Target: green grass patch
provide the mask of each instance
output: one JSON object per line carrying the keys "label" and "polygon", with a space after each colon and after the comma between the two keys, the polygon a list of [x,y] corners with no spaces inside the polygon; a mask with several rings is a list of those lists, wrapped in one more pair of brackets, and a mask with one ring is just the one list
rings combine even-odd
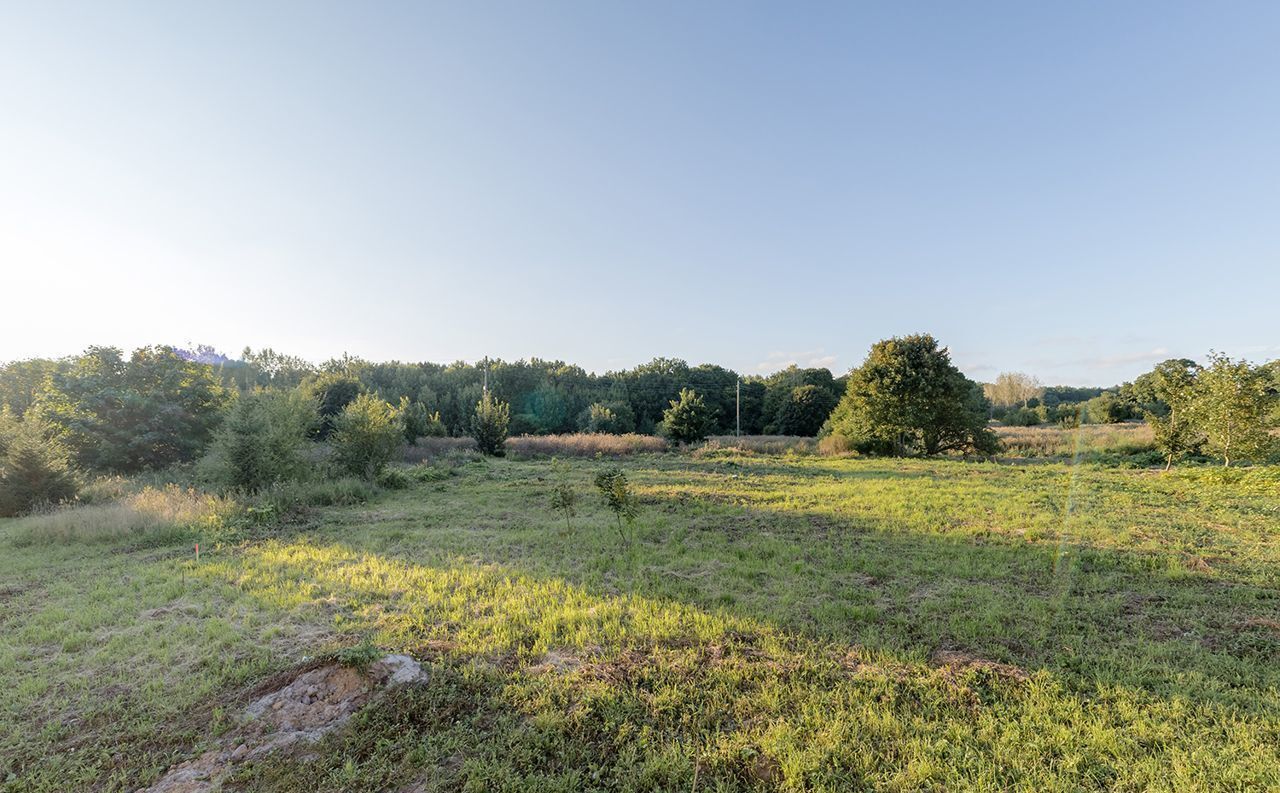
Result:
{"label": "green grass patch", "polygon": [[[194,563],[183,545],[140,547],[121,539],[29,543],[21,522],[0,521],[0,779],[8,791],[136,790],[217,737],[264,679],[352,646],[410,653],[426,663],[431,681],[380,700],[310,752],[257,760],[238,769],[233,782],[252,790],[692,790],[798,790],[1160,790],[1275,789],[1280,774],[1280,469],[1148,471],[1054,464],[1015,466],[955,461],[855,460],[720,453],[699,459],[671,454],[621,461],[641,503],[632,541],[623,545],[591,482],[604,462],[578,458],[554,474],[549,461],[498,460],[408,473],[409,487],[320,511],[272,536],[223,544]],[[548,505],[553,483],[566,477],[582,491],[572,530]]]}

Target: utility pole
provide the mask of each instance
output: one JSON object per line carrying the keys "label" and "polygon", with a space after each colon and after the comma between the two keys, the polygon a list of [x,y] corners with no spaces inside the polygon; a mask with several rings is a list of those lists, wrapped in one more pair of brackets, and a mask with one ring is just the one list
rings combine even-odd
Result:
{"label": "utility pole", "polygon": [[483,395],[488,396],[488,383],[489,361],[486,355],[484,362],[483,385]]}
{"label": "utility pole", "polygon": [[736,383],[735,396],[735,414],[736,434],[737,438],[741,436],[740,393],[741,380],[739,376]]}

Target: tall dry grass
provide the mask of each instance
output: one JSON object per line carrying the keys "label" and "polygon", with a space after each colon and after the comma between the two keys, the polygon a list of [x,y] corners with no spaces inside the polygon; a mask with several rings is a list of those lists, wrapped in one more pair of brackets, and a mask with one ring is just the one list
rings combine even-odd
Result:
{"label": "tall dry grass", "polygon": [[658,453],[668,451],[668,442],[660,437],[636,434],[573,433],[567,434],[538,436],[526,435],[510,438],[506,442],[506,449],[509,454],[522,457],[545,456],[572,457],[591,457],[597,454],[608,457],[617,457],[645,453]]}
{"label": "tall dry grass", "polygon": [[1002,455],[1012,457],[1037,458],[1068,458],[1079,454],[1092,456],[1105,455],[1135,455],[1154,451],[1154,436],[1150,426],[1144,422],[1103,425],[1084,425],[1074,428],[1044,426],[1028,427],[994,427],[1002,445]]}
{"label": "tall dry grass", "polygon": [[699,456],[710,454],[721,451],[732,451],[759,454],[778,455],[791,454],[810,455],[818,452],[818,439],[813,437],[777,435],[752,435],[740,436],[725,435],[709,437],[694,453]]}
{"label": "tall dry grass", "polygon": [[418,439],[416,443],[406,447],[403,460],[408,463],[415,464],[452,454],[478,451],[474,438],[467,437],[424,437]]}
{"label": "tall dry grass", "polygon": [[12,525],[14,539],[21,544],[42,544],[115,541],[125,539],[164,541],[198,531],[221,530],[241,509],[240,505],[227,498],[171,484],[161,488],[148,487],[110,502],[70,506],[17,519]]}

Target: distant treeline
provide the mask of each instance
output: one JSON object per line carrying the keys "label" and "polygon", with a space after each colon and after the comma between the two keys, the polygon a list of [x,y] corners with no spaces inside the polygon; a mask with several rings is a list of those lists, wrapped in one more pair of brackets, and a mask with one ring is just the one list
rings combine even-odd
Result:
{"label": "distant treeline", "polygon": [[[345,355],[316,365],[266,348],[231,358],[208,348],[144,347],[128,355],[113,347],[91,347],[80,355],[62,359],[29,359],[0,366],[0,436],[27,417],[82,470],[128,472],[192,461],[204,453],[238,395],[267,392],[292,395],[308,403],[316,416],[311,437],[324,440],[346,408],[363,394],[385,404],[409,443],[420,437],[474,435],[477,406],[485,389],[510,420],[503,433],[538,435],[578,432],[664,434],[678,441],[741,431],[746,435],[843,436],[851,449],[883,453],[990,452],[985,422],[991,418],[1010,425],[1104,423],[1140,418],[1173,429],[1177,454],[1212,447],[1212,427],[1273,427],[1280,382],[1280,361],[1257,367],[1216,357],[1205,371],[1191,361],[1167,361],[1133,382],[1110,388],[1044,387],[1027,375],[1007,372],[988,385],[973,383],[951,365],[945,349],[929,336],[881,341],[861,367],[839,378],[826,368],[788,368],[766,376],[743,375],[718,365],[661,357],[631,369],[595,374],[566,362],[541,360],[438,363],[371,362]],[[1257,407],[1219,419],[1210,407],[1229,402],[1224,395],[1260,393]],[[678,400],[693,421],[686,435],[673,431],[669,410]]]}
{"label": "distant treeline", "polygon": [[[77,394],[102,388],[121,393],[155,375],[142,372],[167,365],[173,377],[190,381],[209,380],[208,388],[245,392],[255,388],[306,389],[320,398],[322,412],[335,409],[361,392],[372,393],[396,406],[406,400],[437,416],[446,435],[465,435],[486,382],[493,397],[511,405],[511,434],[547,434],[586,431],[654,433],[671,401],[686,387],[697,392],[710,407],[716,432],[730,433],[737,427],[737,390],[740,381],[740,421],[743,434],[815,435],[845,390],[845,381],[824,368],[788,368],[767,376],[743,375],[713,363],[693,366],[680,359],[658,358],[631,369],[596,374],[566,362],[535,359],[511,362],[493,359],[476,362],[432,363],[372,362],[347,356],[315,364],[268,349],[247,349],[234,360],[205,346],[194,350],[160,346],[140,349],[128,357],[116,348],[92,347],[80,356],[56,360],[33,359],[0,366],[0,402],[20,414],[38,400],[51,401],[58,393]],[[593,426],[592,404],[605,407],[611,417],[609,426]]]}

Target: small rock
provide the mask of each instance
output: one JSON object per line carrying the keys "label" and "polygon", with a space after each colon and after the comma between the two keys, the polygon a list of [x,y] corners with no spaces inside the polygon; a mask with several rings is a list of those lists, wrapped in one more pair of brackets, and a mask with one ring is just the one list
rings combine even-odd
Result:
{"label": "small rock", "polygon": [[246,744],[242,743],[231,753],[231,758],[233,761],[242,759],[248,752],[248,748]]}
{"label": "small rock", "polygon": [[284,706],[284,702],[278,699],[273,702],[271,706],[272,710],[279,710]]}

